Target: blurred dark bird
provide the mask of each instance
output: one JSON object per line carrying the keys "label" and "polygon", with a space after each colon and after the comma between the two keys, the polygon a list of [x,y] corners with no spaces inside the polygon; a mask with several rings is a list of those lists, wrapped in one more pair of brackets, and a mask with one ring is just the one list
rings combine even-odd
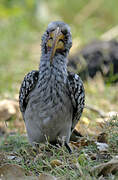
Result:
{"label": "blurred dark bird", "polygon": [[84,106],[84,99],[85,97],[83,83],[78,75],[67,71],[67,60],[68,62],[67,56],[72,45],[72,41],[70,29],[68,25],[60,21],[56,21],[49,24],[47,29],[42,38],[42,45],[41,43],[42,55],[40,60],[39,71],[34,70],[27,74],[22,82],[19,95],[19,99],[20,109],[22,113],[28,135],[29,141],[32,145],[47,141],[47,140],[51,143],[56,143],[60,139],[71,153],[71,150],[68,144],[70,139],[71,134],[74,128],[81,116]]}
{"label": "blurred dark bird", "polygon": [[97,40],[90,43],[80,50],[77,50],[77,51],[74,55],[69,57],[68,69],[74,71],[75,73],[79,73],[83,81],[88,79],[90,76],[90,78],[94,78],[98,72],[100,72],[106,83],[114,83],[118,82],[118,41],[114,40],[108,41],[99,41]]}

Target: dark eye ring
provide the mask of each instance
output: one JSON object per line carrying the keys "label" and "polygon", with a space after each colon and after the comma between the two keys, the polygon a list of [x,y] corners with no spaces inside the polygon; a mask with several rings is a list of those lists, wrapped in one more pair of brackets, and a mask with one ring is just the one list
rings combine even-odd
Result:
{"label": "dark eye ring", "polygon": [[62,32],[65,36],[68,32],[67,29],[62,29]]}
{"label": "dark eye ring", "polygon": [[49,31],[47,31],[48,36],[49,35]]}

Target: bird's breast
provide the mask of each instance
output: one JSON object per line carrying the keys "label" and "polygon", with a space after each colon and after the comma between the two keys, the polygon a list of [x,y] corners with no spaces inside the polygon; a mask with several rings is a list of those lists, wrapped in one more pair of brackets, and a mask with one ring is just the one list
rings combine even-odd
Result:
{"label": "bird's breast", "polygon": [[64,80],[59,79],[54,77],[48,78],[50,79],[45,78],[37,84],[36,88],[31,92],[29,100],[25,114],[26,124],[27,131],[30,131],[31,127],[33,127],[33,129],[37,129],[37,134],[39,133],[39,129],[43,134],[49,135],[52,141],[57,135],[57,133],[59,133],[63,127],[68,127],[68,123],[72,124],[72,118],[73,110],[70,98],[68,93],[68,89]]}
{"label": "bird's breast", "polygon": [[45,77],[41,80],[43,81],[39,81],[39,82],[34,90],[31,94],[30,101],[30,109],[31,107],[33,112],[37,111],[39,112],[35,112],[42,118],[47,118],[45,121],[49,121],[48,120],[47,116],[48,117],[59,116],[59,114],[63,113],[63,114],[67,113],[68,110],[70,110],[71,104],[70,98],[69,96],[68,89],[66,84],[66,80],[63,78],[59,76],[52,76],[47,78]]}

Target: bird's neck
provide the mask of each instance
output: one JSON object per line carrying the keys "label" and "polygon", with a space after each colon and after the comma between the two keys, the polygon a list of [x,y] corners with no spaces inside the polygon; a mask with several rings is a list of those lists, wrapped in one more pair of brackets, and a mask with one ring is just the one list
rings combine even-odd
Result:
{"label": "bird's neck", "polygon": [[67,57],[64,56],[59,54],[60,55],[55,56],[53,60],[52,59],[52,64],[50,64],[50,58],[49,60],[50,56],[48,54],[44,55],[43,57],[43,54],[40,60],[39,71],[39,80],[40,82],[43,78],[44,76],[44,78],[47,77],[47,79],[51,79],[51,77],[56,79],[57,78],[61,80],[59,81],[66,81],[67,75]]}

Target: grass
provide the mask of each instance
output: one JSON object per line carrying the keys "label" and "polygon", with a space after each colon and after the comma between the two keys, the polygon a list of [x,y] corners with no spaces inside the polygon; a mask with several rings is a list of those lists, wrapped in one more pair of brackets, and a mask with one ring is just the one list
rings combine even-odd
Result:
{"label": "grass", "polygon": [[[85,140],[90,139],[91,142],[93,138],[96,138],[96,134],[98,134],[102,131],[105,131],[108,135],[108,139],[109,149],[107,153],[101,155],[97,148],[95,144],[88,144],[87,146],[83,146],[78,148],[73,147],[73,153],[71,156],[63,146],[58,149],[53,147],[48,144],[41,144],[38,150],[33,149],[29,144],[26,137],[21,134],[7,135],[0,137],[0,152],[5,154],[7,158],[2,162],[0,162],[2,166],[2,164],[9,163],[14,164],[18,164],[28,171],[32,172],[34,175],[38,175],[43,172],[51,174],[62,179],[67,178],[65,179],[76,180],[78,179],[83,180],[92,180],[93,178],[96,180],[98,179],[97,175],[91,176],[90,172],[89,172],[91,168],[103,162],[109,161],[112,157],[118,154],[118,129],[117,118],[111,120],[107,126],[107,128],[100,127],[96,122],[100,117],[98,114],[87,109],[85,109],[78,128],[83,135],[85,135]],[[98,75],[95,80],[90,80],[85,83],[86,97],[86,104],[92,105],[97,107],[106,112],[113,111],[117,111],[118,101],[117,102],[118,96],[118,91],[117,86],[105,86],[105,85],[101,77]],[[14,97],[14,94],[18,93],[20,82],[26,72],[30,71],[30,69],[35,69],[36,65],[32,64],[27,67],[27,61],[23,60],[21,64],[20,58],[18,60],[10,65],[10,72],[6,74],[2,74],[2,82],[1,97]],[[15,122],[19,120],[13,120],[8,123],[8,129],[13,131],[19,128]],[[56,160],[54,159],[61,161],[62,165],[54,167],[51,165],[51,161]],[[116,178],[118,178],[117,174],[116,176],[108,175],[107,179]],[[32,58],[27,54],[27,60],[33,62]],[[4,63],[3,66],[5,69],[8,65],[6,62],[6,66]],[[14,68],[17,63],[18,67]],[[21,125],[24,121],[20,121]],[[4,86],[6,84],[8,89]],[[14,81],[16,84],[12,84]],[[78,163],[80,168],[78,168]],[[93,158],[95,155],[95,159]],[[37,64],[39,63],[36,61]]]}
{"label": "grass", "polygon": [[[5,136],[0,138],[0,152],[5,154],[7,158],[2,162],[0,162],[1,164],[8,163],[14,164],[18,164],[28,171],[32,172],[34,175],[38,175],[43,172],[45,172],[54,175],[54,176],[63,178],[76,180],[77,179],[83,180],[87,178],[88,179],[92,180],[93,178],[90,174],[90,169],[96,165],[100,164],[100,163],[109,161],[113,156],[117,155],[118,151],[118,118],[114,117],[108,122],[110,123],[106,125],[107,127],[105,132],[108,134],[108,141],[109,147],[108,152],[104,153],[100,153],[95,143],[93,143],[93,138],[89,137],[87,138],[86,136],[85,140],[89,142],[88,145],[84,146],[80,146],[78,149],[76,146],[71,145],[73,149],[73,153],[70,155],[65,147],[60,147],[58,148],[51,145],[47,143],[45,144],[40,144],[39,148],[32,148],[29,144],[26,136],[20,134],[8,135],[10,136],[5,135]],[[56,166],[54,162],[52,165],[52,160],[58,160],[61,162],[60,166]],[[108,175],[108,179],[110,180],[111,176],[112,175]],[[94,179],[97,180],[98,176],[94,176]],[[78,166],[78,162],[79,164],[79,169]],[[114,177],[117,178],[118,176]],[[95,157],[97,158],[92,158]]]}
{"label": "grass", "polygon": [[[107,118],[108,123],[104,125],[103,120],[100,115],[88,109],[84,109],[84,112],[80,122],[77,127],[82,134],[85,135],[85,141],[91,142],[97,137],[100,132],[105,132],[107,135],[109,148],[107,153],[101,155],[96,146],[95,143],[88,143],[88,146],[73,147],[73,153],[71,156],[64,147],[56,148],[49,145],[48,143],[40,145],[39,149],[35,149],[30,146],[28,142],[27,137],[22,134],[25,132],[23,121],[15,118],[8,122],[7,128],[8,132],[15,132],[14,134],[8,133],[1,137],[0,138],[0,154],[5,154],[7,158],[0,162],[1,165],[5,163],[18,164],[20,165],[28,171],[31,171],[34,175],[38,175],[42,172],[46,172],[54,175],[58,177],[74,180],[78,179],[83,180],[99,179],[97,176],[92,177],[89,172],[90,168],[103,162],[108,161],[114,156],[118,154],[118,117]],[[0,29],[0,99],[9,98],[15,98],[18,94],[19,88],[25,74],[32,70],[38,68],[40,57],[40,41],[43,27],[39,26],[34,23],[33,24],[26,20],[25,16],[17,15],[17,17],[11,15],[9,18],[1,18]],[[57,14],[66,22],[72,25],[72,33],[74,38],[77,37],[82,44],[96,37],[100,37],[104,32],[117,25],[118,13],[115,0],[111,3],[104,0],[102,4],[88,17],[80,24],[73,21],[77,14],[81,15],[78,11],[78,7],[72,1],[70,7],[69,6],[68,1],[56,2],[54,0],[50,6],[52,13],[52,4],[55,6]],[[117,111],[118,103],[118,90],[117,85],[105,85],[100,75],[97,75],[94,80],[89,80],[84,83],[86,95],[86,104],[97,108],[105,112]],[[84,6],[89,5],[90,0],[86,2],[78,1],[80,10],[84,8]],[[54,167],[50,164],[55,159],[63,163],[59,166]],[[117,179],[118,175],[114,176],[108,175],[107,179]],[[25,6],[22,11],[26,12]],[[103,123],[98,123],[99,119]],[[34,16],[32,16],[32,20],[34,20]],[[105,155],[109,155],[106,159]]]}
{"label": "grass", "polygon": [[[107,153],[108,157],[106,158],[105,154],[101,155],[101,154],[97,149],[96,145],[91,143],[86,146],[81,146],[78,148],[73,147],[73,153],[71,156],[63,146],[57,149],[53,147],[48,144],[41,144],[38,150],[32,148],[29,144],[26,137],[21,134],[24,130],[23,121],[19,121],[18,119],[12,119],[10,122],[9,120],[7,129],[10,131],[18,131],[14,135],[6,134],[2,137],[0,137],[0,152],[5,154],[7,158],[1,163],[1,165],[5,163],[18,164],[28,171],[31,171],[34,175],[38,175],[42,172],[46,172],[51,174],[57,177],[76,180],[76,179],[85,180],[93,179],[89,172],[92,167],[99,164],[103,162],[109,161],[113,156],[117,155],[118,151],[118,133],[117,118],[109,119],[111,120],[104,128],[100,126],[96,121],[100,119],[100,115],[87,109],[85,109],[82,117],[80,122],[77,126],[81,133],[85,136],[85,140],[89,141],[91,142],[100,132],[105,131],[108,135],[108,139],[109,149]],[[0,94],[1,98],[14,98],[17,93],[18,93],[21,81],[26,73],[33,69],[37,69],[39,57],[35,60],[34,54],[39,52],[40,47],[40,43],[36,38],[37,34],[31,33],[27,27],[24,27],[25,34],[26,35],[22,34],[22,29],[17,32],[16,37],[12,31],[12,26],[9,26],[10,35],[4,26],[2,28],[3,33],[2,46],[5,42],[6,45],[3,48],[0,54],[0,62],[1,60],[0,73],[1,78],[0,80],[1,86],[0,90]],[[118,92],[117,85],[105,85],[101,76],[97,75],[95,79],[84,83],[86,95],[86,104],[94,106],[106,112],[113,111],[117,111],[118,103]],[[61,161],[63,165],[52,167],[51,163],[54,159]],[[10,43],[14,37],[14,41],[11,47]],[[112,175],[108,175],[107,179],[111,179]],[[94,178],[96,180],[99,178],[95,175]],[[7,36],[11,36],[10,42]],[[18,130],[22,127],[22,131]],[[116,174],[116,178],[118,177]]]}
{"label": "grass", "polygon": [[[76,166],[77,162],[80,162],[83,173],[86,176],[86,172],[89,176],[88,172],[87,167],[91,162],[88,163],[88,159],[86,158],[84,154],[91,150],[91,152],[96,150],[96,148],[94,145],[90,147],[88,147],[84,150],[80,149],[75,149],[73,154],[71,155],[69,154],[65,148],[65,147],[56,148],[52,147],[48,144],[44,145],[45,144],[40,145],[40,147],[37,152],[32,148],[24,137],[17,135],[12,136],[8,137],[1,142],[0,147],[1,152],[6,152],[6,154],[12,153],[10,154],[14,154],[16,158],[16,160],[8,161],[10,163],[15,163],[20,165],[26,169],[26,170],[31,171],[36,175],[42,172],[47,172],[54,175],[58,177],[66,177],[74,179],[78,179],[80,175],[80,173],[77,167]],[[62,165],[60,166],[55,167],[55,168],[51,166],[51,161],[56,159],[62,161]],[[18,157],[21,158],[21,162],[17,162]],[[79,156],[83,156],[83,158],[81,157]]]}
{"label": "grass", "polygon": [[[29,71],[33,69],[31,68],[36,68],[36,66],[33,66],[34,62],[35,61],[32,57],[31,46],[34,42],[39,41],[39,51],[40,49],[40,42],[38,38],[39,36],[33,29],[29,28],[28,24],[21,19],[22,20],[11,19],[11,21],[6,20],[6,24],[3,20],[1,23],[0,31],[1,41],[0,45],[1,49],[0,56],[0,77],[1,75],[0,82],[1,86],[0,91],[0,96],[5,96],[5,94],[8,94],[8,96],[12,96],[18,92],[19,84],[21,83],[21,79],[23,79],[24,74]],[[36,63],[38,67],[38,65],[37,61]]]}

